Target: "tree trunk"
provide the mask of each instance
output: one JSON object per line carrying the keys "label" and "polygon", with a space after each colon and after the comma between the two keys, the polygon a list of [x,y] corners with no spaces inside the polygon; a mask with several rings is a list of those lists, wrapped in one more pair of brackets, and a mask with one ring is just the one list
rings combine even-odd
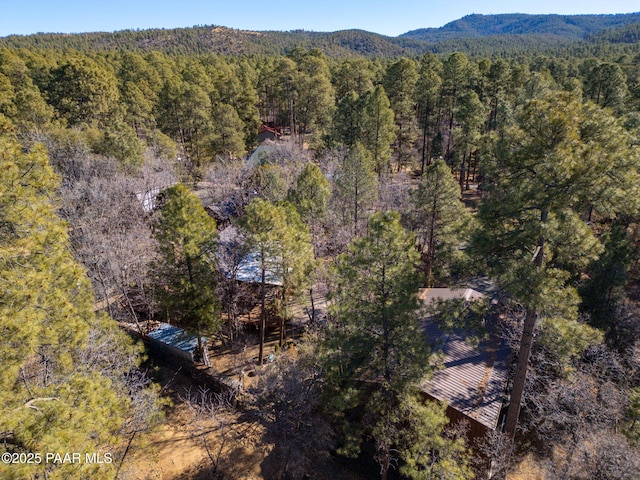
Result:
{"label": "tree trunk", "polygon": [[455,113],[456,100],[455,96],[456,92],[454,89],[450,113],[448,128],[448,136],[446,149],[445,154],[446,158],[449,158],[452,145],[454,121]]}
{"label": "tree trunk", "polygon": [[435,258],[435,229],[437,210],[438,205],[437,196],[434,195],[428,237],[427,252],[424,257],[425,261],[425,279],[427,288],[431,288],[431,276],[433,265]]}
{"label": "tree trunk", "polygon": [[[538,314],[533,308],[529,307],[525,318],[518,357],[518,361],[505,424],[505,431],[511,440],[514,439],[519,415],[522,398],[526,381],[527,369],[534,338]],[[538,269],[542,268],[544,255],[544,247],[545,239],[541,236],[539,240],[535,256],[533,260]],[[548,211],[543,208],[540,218],[540,223],[543,224],[548,219]]]}
{"label": "tree trunk", "polygon": [[354,202],[354,222],[353,235],[357,237],[358,229],[358,208],[359,204],[358,199],[358,179],[356,178],[356,182],[355,186],[354,197],[355,201]]}
{"label": "tree trunk", "polygon": [[386,452],[383,459],[382,458],[381,473],[381,480],[387,480],[388,478],[389,469],[390,465],[390,453]]}
{"label": "tree trunk", "polygon": [[386,288],[386,269],[383,264],[381,282],[383,303],[382,304],[382,323],[384,343],[383,347],[384,365],[384,378],[389,384],[391,380],[391,374],[389,362],[391,343],[390,335],[392,335],[386,310],[387,297]]}
{"label": "tree trunk", "polygon": [[462,195],[464,192],[464,183],[465,173],[468,168],[467,150],[465,145],[465,147],[463,151],[463,155],[461,165],[460,167],[459,178],[460,194]]}
{"label": "tree trunk", "polygon": [[208,367],[212,366],[209,358],[207,342],[203,342],[201,334],[199,330],[197,335],[198,339],[199,349],[203,364]]}
{"label": "tree trunk", "polygon": [[311,315],[310,322],[313,324],[315,321],[316,316],[315,305],[313,295],[313,288],[312,286],[309,290],[311,307]]}
{"label": "tree trunk", "polygon": [[130,449],[130,447],[137,433],[135,430],[129,439],[125,450],[116,470],[115,477],[113,478],[117,479],[120,471],[127,455]]}
{"label": "tree trunk", "polygon": [[263,358],[265,337],[266,323],[266,275],[265,268],[263,265],[261,273],[261,317],[259,327],[259,334],[260,338],[259,347],[259,356],[258,363],[260,366],[263,365]]}
{"label": "tree trunk", "polygon": [[428,125],[430,109],[428,102],[425,109],[423,131],[422,148],[421,171],[421,177],[424,173],[425,165],[428,166],[430,162],[427,162],[427,157],[429,148],[428,135]]}
{"label": "tree trunk", "polygon": [[280,312],[280,332],[279,345],[281,348],[283,347],[286,334],[286,325],[287,307],[285,303],[286,300],[283,286],[282,297],[282,307]]}
{"label": "tree trunk", "polygon": [[527,368],[532,347],[536,323],[538,316],[534,309],[528,309],[525,319],[523,331],[520,344],[517,367],[505,424],[505,431],[509,436],[512,441],[515,435],[522,397],[526,380]]}

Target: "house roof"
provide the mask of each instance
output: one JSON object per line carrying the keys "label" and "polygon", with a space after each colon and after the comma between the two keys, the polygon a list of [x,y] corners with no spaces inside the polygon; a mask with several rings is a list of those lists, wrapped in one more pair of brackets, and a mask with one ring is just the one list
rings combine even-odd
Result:
{"label": "house roof", "polygon": [[205,208],[212,217],[218,222],[223,221],[228,221],[237,216],[237,212],[238,208],[237,204],[232,200],[236,199],[231,199],[226,201],[208,205]]}
{"label": "house roof", "polygon": [[[257,252],[250,252],[242,258],[234,275],[235,279],[242,282],[251,283],[261,283],[262,275],[260,257]],[[265,272],[265,284],[281,286],[282,284],[282,277],[276,272],[266,269]]]}
{"label": "house roof", "polygon": [[251,167],[254,167],[262,163],[263,159],[268,158],[269,154],[278,148],[276,145],[269,141],[265,141],[256,148],[247,159],[246,164]]}
{"label": "house roof", "polygon": [[263,125],[260,126],[258,132],[260,134],[266,132],[272,133],[273,134],[277,136],[281,136],[281,133],[276,129],[263,124]]}
{"label": "house roof", "polygon": [[[250,252],[237,259],[234,254],[238,246],[239,233],[232,224],[219,233],[219,245],[218,256],[224,275],[228,278],[233,278],[239,281],[249,283],[261,283],[262,276],[260,257],[257,252]],[[282,285],[282,276],[274,269],[267,269],[265,272],[265,283],[269,285]],[[235,267],[232,263],[236,263]],[[236,262],[232,261],[235,258]]]}
{"label": "house roof", "polygon": [[171,187],[177,183],[174,181],[168,181],[164,182],[159,182],[162,184],[150,187],[143,191],[137,192],[135,193],[136,197],[141,204],[145,213],[150,213],[156,208],[159,194],[165,189]]}
{"label": "house roof", "polygon": [[[198,339],[196,335],[194,335],[183,329],[166,323],[161,323],[157,328],[149,333],[148,337],[185,352],[192,354],[198,349]],[[204,342],[207,339],[203,339]]]}
{"label": "house roof", "polygon": [[420,293],[420,298],[427,304],[441,300],[462,299],[469,301],[474,301],[485,297],[482,293],[470,288],[461,288],[457,289],[445,288],[428,288]]}
{"label": "house roof", "polygon": [[[503,396],[508,378],[510,349],[503,339],[491,332],[476,345],[466,340],[470,335],[463,331],[444,332],[439,327],[433,316],[421,320],[421,327],[427,337],[427,341],[433,348],[441,350],[443,356],[443,368],[436,371],[432,379],[422,385],[423,390],[431,396],[446,403],[455,410],[491,429],[496,429],[501,411]],[[423,294],[424,300],[463,298],[470,300],[481,298],[482,294],[471,289],[431,289]]]}

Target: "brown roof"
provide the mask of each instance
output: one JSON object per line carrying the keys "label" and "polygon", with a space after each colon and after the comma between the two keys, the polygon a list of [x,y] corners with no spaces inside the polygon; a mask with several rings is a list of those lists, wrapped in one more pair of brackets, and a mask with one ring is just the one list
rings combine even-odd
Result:
{"label": "brown roof", "polygon": [[258,133],[260,134],[264,132],[268,132],[273,134],[277,136],[281,136],[281,133],[275,128],[273,128],[263,124],[259,128]]}
{"label": "brown roof", "polygon": [[[431,396],[446,403],[455,410],[491,429],[497,427],[508,377],[510,350],[505,341],[491,333],[476,345],[464,340],[471,336],[462,331],[445,332],[440,329],[433,316],[421,320],[421,326],[427,337],[428,344],[444,354],[443,368],[435,372],[433,378],[422,385],[423,390]],[[433,299],[472,298],[480,298],[484,295],[470,289],[430,289],[421,296],[430,303]]]}

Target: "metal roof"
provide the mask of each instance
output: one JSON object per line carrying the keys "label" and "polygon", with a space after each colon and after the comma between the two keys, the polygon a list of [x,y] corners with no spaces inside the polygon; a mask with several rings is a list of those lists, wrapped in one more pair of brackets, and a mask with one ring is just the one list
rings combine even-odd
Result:
{"label": "metal roof", "polygon": [[[192,354],[198,349],[198,340],[197,336],[192,334],[185,330],[175,326],[165,323],[161,323],[157,328],[149,333],[148,337],[185,352]],[[206,341],[204,337],[202,341]]]}
{"label": "metal roof", "polygon": [[[221,269],[227,278],[233,278],[238,281],[249,283],[261,283],[261,277],[262,273],[260,256],[258,252],[254,251],[249,252],[238,259],[237,265],[233,266],[234,250],[238,248],[237,242],[240,234],[236,228],[232,225],[226,228],[219,233],[219,240],[218,257]],[[267,267],[265,271],[265,283],[269,285],[282,286],[282,276],[277,267],[279,259],[270,257],[266,259]]]}
{"label": "metal roof", "polygon": [[[471,336],[462,331],[445,332],[440,329],[433,316],[421,320],[420,325],[426,335],[428,344],[444,355],[442,369],[436,371],[432,379],[422,385],[423,390],[431,396],[446,403],[455,410],[491,429],[496,429],[501,411],[503,396],[507,383],[508,377],[510,350],[506,342],[493,333],[488,332],[487,338],[476,344],[465,340]],[[481,294],[470,289],[429,289],[439,291],[423,294],[424,300],[462,298],[472,298]]]}
{"label": "metal roof", "polygon": [[[261,283],[262,279],[262,273],[260,256],[258,252],[250,252],[242,258],[235,273],[235,279],[241,282],[254,283]],[[282,276],[272,268],[267,268],[265,271],[265,284],[280,286],[282,285]]]}
{"label": "metal roof", "polygon": [[246,166],[254,167],[262,163],[269,155],[271,153],[276,150],[278,146],[272,143],[265,142],[258,146],[249,156],[246,161]]}

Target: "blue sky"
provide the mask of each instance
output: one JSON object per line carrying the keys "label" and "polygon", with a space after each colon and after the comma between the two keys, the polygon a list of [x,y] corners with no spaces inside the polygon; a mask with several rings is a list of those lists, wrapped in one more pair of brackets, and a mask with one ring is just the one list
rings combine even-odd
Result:
{"label": "blue sky", "polygon": [[88,0],[2,0],[0,14],[0,36],[46,32],[66,33],[133,29],[187,27],[198,25],[220,25],[233,28],[253,30],[286,30],[301,29],[319,31],[333,31],[352,28],[358,28],[387,35],[394,36],[419,28],[440,26],[471,13],[493,14],[504,13],[556,13],[560,14],[625,13],[640,11],[639,0],[540,0],[534,1],[510,0],[486,0],[481,2],[469,0],[335,0],[314,1],[264,0]]}

